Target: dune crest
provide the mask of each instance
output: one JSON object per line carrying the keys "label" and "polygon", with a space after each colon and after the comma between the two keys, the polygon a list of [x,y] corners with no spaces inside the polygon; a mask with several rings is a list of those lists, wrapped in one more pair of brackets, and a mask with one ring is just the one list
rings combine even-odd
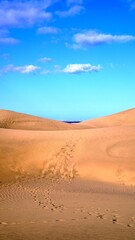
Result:
{"label": "dune crest", "polygon": [[97,118],[89,120],[84,121],[80,123],[80,125],[84,125],[88,127],[95,128],[101,127],[122,126],[135,126],[135,108],[134,108],[121,112],[111,115],[99,118]]}
{"label": "dune crest", "polygon": [[12,129],[31,130],[51,131],[58,130],[63,130],[80,129],[82,128],[83,129],[87,127],[79,125],[74,126],[68,123],[63,122],[46,118],[43,118],[26,114],[16,112],[7,110],[0,110],[0,128]]}

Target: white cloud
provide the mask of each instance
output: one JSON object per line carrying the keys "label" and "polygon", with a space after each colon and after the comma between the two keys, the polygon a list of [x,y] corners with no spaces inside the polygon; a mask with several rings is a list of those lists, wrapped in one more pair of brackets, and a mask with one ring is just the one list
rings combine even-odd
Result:
{"label": "white cloud", "polygon": [[32,26],[36,23],[38,22],[45,21],[49,20],[52,16],[52,14],[51,13],[46,11],[46,7],[47,8],[49,4],[52,4],[52,1],[46,1],[47,2],[45,5],[45,1],[39,1],[35,0],[36,1],[27,0],[29,1],[17,0],[19,1],[15,0],[10,1],[8,0],[2,0],[0,4],[0,26],[5,27],[25,27]]}
{"label": "white cloud", "polygon": [[83,33],[78,33],[73,36],[73,41],[74,43],[72,47],[74,48],[87,47],[103,44],[118,43],[123,43],[135,40],[135,36],[129,35],[113,35],[109,34],[99,33],[95,31],[87,31]]}
{"label": "white cloud", "polygon": [[9,65],[7,65],[3,70],[4,73],[9,72],[18,72],[24,74],[32,73],[35,72],[40,69],[40,67],[32,65],[19,66],[15,66],[11,64]]}
{"label": "white cloud", "polygon": [[56,13],[58,16],[63,18],[73,16],[79,14],[84,11],[84,7],[83,6],[75,5],[77,6],[72,6],[72,7],[65,11],[56,11]]}
{"label": "white cloud", "polygon": [[31,73],[36,71],[40,69],[41,68],[33,65],[27,65],[25,66],[19,66],[14,68],[14,71],[19,72],[24,74],[27,73]]}
{"label": "white cloud", "polygon": [[52,60],[52,58],[44,57],[37,60],[40,62],[51,62]]}
{"label": "white cloud", "polygon": [[73,74],[77,74],[89,72],[93,72],[93,71],[97,72],[101,70],[101,66],[100,65],[94,66],[90,64],[70,64],[66,66],[62,71],[63,72]]}
{"label": "white cloud", "polygon": [[42,68],[34,65],[15,66],[13,64],[11,64],[6,66],[2,69],[0,69],[0,74],[2,74],[10,72],[15,72],[23,74],[35,73],[37,72],[42,75],[50,74],[50,73],[54,74],[61,73],[78,74],[84,73],[97,72],[98,72],[103,68],[99,65],[95,66],[90,64],[68,64],[63,70],[60,65],[56,65],[55,64],[54,69],[51,70]]}
{"label": "white cloud", "polygon": [[24,28],[33,26],[38,23],[42,23],[44,24],[51,19],[52,19],[54,13],[55,13],[61,17],[65,17],[72,16],[79,14],[84,10],[83,4],[83,0],[71,0],[63,1],[62,6],[64,6],[65,10],[66,11],[54,10],[50,10],[49,12],[49,7],[56,3],[57,2],[62,2],[62,0],[1,0],[0,3],[0,27],[6,27],[10,28],[12,27],[16,27],[20,28],[20,27]]}

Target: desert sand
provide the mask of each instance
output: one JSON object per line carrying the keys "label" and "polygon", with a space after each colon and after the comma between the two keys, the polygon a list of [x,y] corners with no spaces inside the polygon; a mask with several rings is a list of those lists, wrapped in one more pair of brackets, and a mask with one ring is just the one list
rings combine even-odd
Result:
{"label": "desert sand", "polygon": [[70,124],[57,121],[4,110],[0,110],[0,240],[42,240],[71,239],[84,240],[88,239],[95,240],[135,240],[135,109],[131,109],[120,113],[98,119],[89,120],[76,124]]}

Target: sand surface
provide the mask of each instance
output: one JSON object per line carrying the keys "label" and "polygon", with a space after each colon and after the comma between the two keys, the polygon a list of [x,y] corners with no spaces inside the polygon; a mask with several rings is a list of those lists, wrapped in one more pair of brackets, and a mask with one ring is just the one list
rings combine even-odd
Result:
{"label": "sand surface", "polygon": [[108,116],[107,116],[100,118],[89,120],[84,121],[79,124],[80,125],[84,125],[90,128],[90,127],[93,128],[101,127],[120,126],[134,126],[135,124],[135,108],[134,108],[132,109],[131,109],[115,114]]}
{"label": "sand surface", "polygon": [[[103,118],[97,119],[95,123],[102,122],[102,126],[89,124],[88,123],[96,120],[91,120],[86,123],[71,125],[52,120],[39,118],[4,110],[0,110],[0,214],[0,240],[39,240],[74,239],[81,240],[85,239],[98,240],[135,240],[135,108],[118,114],[106,117],[103,124]],[[110,126],[105,122],[110,120]],[[120,123],[116,124],[116,119]],[[53,121],[56,123],[52,126]],[[87,127],[81,127],[87,125]]]}
{"label": "sand surface", "polygon": [[51,131],[58,130],[64,130],[79,129],[83,129],[88,128],[87,126],[79,125],[72,125],[67,123],[54,120],[46,118],[43,118],[26,114],[14,112],[15,111],[1,110],[0,111],[0,128],[12,129],[31,130]]}

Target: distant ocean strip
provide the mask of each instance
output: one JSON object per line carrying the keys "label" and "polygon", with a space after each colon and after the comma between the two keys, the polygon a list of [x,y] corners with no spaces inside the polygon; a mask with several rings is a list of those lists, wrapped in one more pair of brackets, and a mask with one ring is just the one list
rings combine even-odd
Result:
{"label": "distant ocean strip", "polygon": [[80,123],[82,121],[63,121],[63,122],[72,124],[73,123]]}

